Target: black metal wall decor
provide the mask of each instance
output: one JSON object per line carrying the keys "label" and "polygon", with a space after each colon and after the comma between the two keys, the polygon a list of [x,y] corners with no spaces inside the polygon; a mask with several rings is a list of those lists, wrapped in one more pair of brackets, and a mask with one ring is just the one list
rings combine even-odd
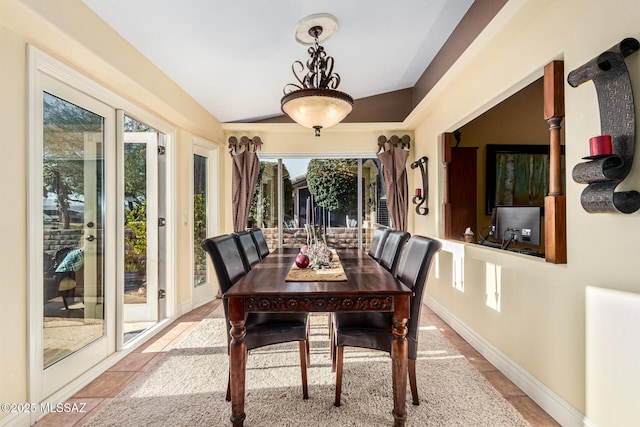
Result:
{"label": "black metal wall decor", "polygon": [[427,215],[429,212],[428,206],[423,206],[428,200],[428,159],[425,155],[419,159],[411,164],[411,169],[419,168],[421,173],[422,183],[422,188],[416,188],[416,192],[412,200],[412,202],[416,205],[415,208],[416,213],[420,215]]}
{"label": "black metal wall decor", "polygon": [[583,158],[589,161],[575,165],[572,175],[574,182],[589,185],[582,191],[581,202],[584,209],[590,213],[616,212],[623,213],[632,213],[640,209],[640,193],[634,190],[615,192],[616,187],[627,177],[632,164],[635,148],[635,118],[634,103],[630,79],[624,58],[637,51],[640,47],[638,40],[631,38],[627,38],[585,64],[569,73],[568,82],[573,88],[593,79],[598,100],[602,135],[611,135],[612,154],[603,155],[593,155]]}

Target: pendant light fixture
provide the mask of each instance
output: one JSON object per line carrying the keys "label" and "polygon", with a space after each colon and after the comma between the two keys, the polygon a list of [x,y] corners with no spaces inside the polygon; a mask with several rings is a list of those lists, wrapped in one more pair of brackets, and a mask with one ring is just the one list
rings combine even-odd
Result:
{"label": "pendant light fixture", "polygon": [[333,16],[326,14],[316,14],[308,17],[299,22],[294,31],[295,38],[302,44],[309,44],[310,40],[314,44],[307,50],[310,56],[305,67],[301,61],[295,61],[292,66],[292,71],[298,83],[289,83],[283,88],[284,95],[281,101],[282,111],[302,126],[315,129],[315,136],[320,136],[320,129],[330,127],[340,122],[353,110],[353,99],[350,95],[337,90],[340,83],[340,76],[333,72],[334,59],[326,54],[324,47],[319,44],[319,39],[326,40],[337,30],[337,20]]}

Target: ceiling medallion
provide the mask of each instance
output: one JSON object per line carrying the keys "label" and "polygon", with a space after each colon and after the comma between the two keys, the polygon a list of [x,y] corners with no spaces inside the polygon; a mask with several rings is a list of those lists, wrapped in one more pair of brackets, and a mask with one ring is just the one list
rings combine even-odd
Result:
{"label": "ceiling medallion", "polygon": [[[323,33],[323,26],[318,23],[327,23],[332,24],[329,36],[337,30],[337,22],[333,16],[325,14],[317,14],[303,19],[297,26],[293,36],[300,42],[305,44],[306,38],[300,35],[299,29],[309,25],[308,34],[313,39],[313,46],[309,47],[308,52],[310,56],[305,67],[301,61],[295,61],[292,66],[292,71],[298,83],[289,83],[283,88],[284,95],[281,101],[282,111],[302,126],[315,129],[315,136],[320,136],[320,129],[330,127],[340,122],[353,110],[353,99],[350,95],[337,90],[340,83],[340,76],[333,72],[334,62],[333,57],[327,55],[323,46],[319,45],[319,38]],[[323,41],[329,37],[325,35]]]}

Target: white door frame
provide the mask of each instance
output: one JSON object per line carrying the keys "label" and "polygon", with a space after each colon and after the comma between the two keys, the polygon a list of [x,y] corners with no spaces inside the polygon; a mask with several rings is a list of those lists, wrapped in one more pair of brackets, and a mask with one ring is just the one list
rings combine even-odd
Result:
{"label": "white door frame", "polygon": [[[192,137],[192,152],[190,162],[190,196],[191,200],[190,205],[190,216],[188,221],[190,225],[190,234],[192,247],[199,246],[200,242],[194,242],[194,225],[193,221],[194,215],[193,193],[194,189],[194,168],[193,161],[194,155],[199,155],[208,159],[207,168],[207,236],[213,236],[218,234],[220,229],[219,206],[219,199],[220,195],[219,186],[219,157],[220,151],[218,145],[198,137]],[[193,282],[193,272],[194,258],[193,251],[191,251],[190,258],[191,284],[191,302],[192,308],[200,306],[216,298],[218,286],[215,276],[211,270],[211,264],[207,258],[207,283],[196,287]]]}
{"label": "white door frame", "polygon": [[[104,331],[103,336],[43,370],[43,321],[42,304],[43,300],[42,249],[43,224],[42,217],[43,208],[42,195],[43,182],[42,163],[43,147],[42,134],[42,98],[45,91],[104,117],[103,144],[104,207],[115,203],[115,110],[107,105],[49,74],[39,73],[35,84],[30,85],[30,94],[31,110],[36,118],[29,128],[37,131],[30,137],[29,164],[29,244],[30,260],[35,262],[29,266],[30,348],[30,389],[33,394],[33,402],[42,400],[104,359],[115,351],[116,315],[115,288],[107,284],[115,282],[115,238],[107,233],[102,234],[104,257],[103,293],[102,301],[93,301],[89,305],[104,302]],[[103,229],[115,231],[115,213],[105,209]]]}

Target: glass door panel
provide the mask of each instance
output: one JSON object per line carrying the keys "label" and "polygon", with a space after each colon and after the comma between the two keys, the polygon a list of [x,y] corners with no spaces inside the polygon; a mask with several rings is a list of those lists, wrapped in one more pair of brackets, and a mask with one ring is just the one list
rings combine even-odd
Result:
{"label": "glass door panel", "polygon": [[312,199],[315,211],[310,213],[316,218],[316,222],[326,237],[328,246],[336,248],[358,248],[358,242],[358,159],[333,159],[312,159],[309,163],[307,174],[307,183]]}
{"label": "glass door panel", "polygon": [[380,226],[390,227],[390,219],[386,205],[386,194],[380,161],[376,158],[369,159],[363,159],[362,173],[363,189],[363,204],[362,247],[367,250],[370,246],[373,233]]}
{"label": "glass door panel", "polygon": [[43,277],[44,287],[43,310],[43,368],[49,367],[105,335],[104,278],[104,173],[104,117],[44,91],[42,100],[43,116],[43,147],[42,163],[44,191],[43,198],[43,250],[44,260]]}
{"label": "glass door panel", "polygon": [[158,321],[158,200],[157,196],[158,164],[157,160],[159,133],[154,129],[126,115],[124,121],[124,253],[124,344]]}
{"label": "glass door panel", "polygon": [[[252,203],[247,226],[262,228],[270,247],[301,247],[307,243],[306,224],[312,224],[320,228],[327,238],[327,243],[334,248],[369,248],[373,231],[380,226],[390,226],[390,221],[386,205],[384,181],[379,160],[375,158],[285,158],[281,159],[262,160],[260,174]],[[281,172],[280,193],[278,187],[278,161],[282,164]],[[283,235],[279,236],[279,224]],[[360,223],[362,228],[359,234]]]}
{"label": "glass door panel", "polygon": [[[278,248],[278,226],[279,208],[278,185],[278,161],[260,161],[260,171],[248,217],[247,228],[257,227],[262,229],[270,249]],[[285,184],[284,187],[285,206],[290,206],[289,201],[291,197],[291,181],[285,167],[283,171]],[[287,228],[295,228],[295,219],[285,207],[285,223]]]}
{"label": "glass door panel", "polygon": [[[283,247],[299,247],[306,244],[307,236],[305,225],[310,224],[317,226],[327,238],[328,245],[335,248],[345,248],[358,247],[358,159],[329,158],[331,159],[282,159],[282,210],[282,243]],[[265,188],[255,193],[264,200]]]}
{"label": "glass door panel", "polygon": [[34,401],[47,397],[103,360],[115,349],[115,288],[108,285],[115,280],[113,225],[115,221],[112,206],[115,196],[113,181],[107,177],[115,177],[115,109],[45,73],[39,73],[30,88],[31,119],[29,127],[34,131],[30,144],[29,204],[30,216],[30,259],[43,260],[30,277],[30,372],[30,398]]}
{"label": "glass door panel", "polygon": [[208,237],[208,215],[207,211],[208,201],[208,176],[210,172],[208,166],[208,158],[204,155],[193,153],[193,169],[194,173],[193,180],[193,237],[194,241],[193,248],[193,286],[197,287],[205,285],[210,281],[207,272],[207,261],[206,254],[199,244]]}

